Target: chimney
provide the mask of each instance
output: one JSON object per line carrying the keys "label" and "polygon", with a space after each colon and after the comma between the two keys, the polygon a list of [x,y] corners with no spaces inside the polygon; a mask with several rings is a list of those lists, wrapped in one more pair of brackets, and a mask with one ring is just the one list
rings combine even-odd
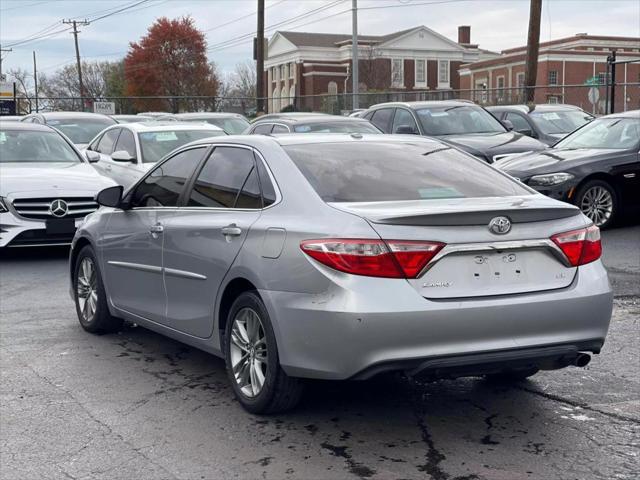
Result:
{"label": "chimney", "polygon": [[470,37],[470,26],[459,26],[458,29],[458,43],[462,45],[467,45],[471,44]]}

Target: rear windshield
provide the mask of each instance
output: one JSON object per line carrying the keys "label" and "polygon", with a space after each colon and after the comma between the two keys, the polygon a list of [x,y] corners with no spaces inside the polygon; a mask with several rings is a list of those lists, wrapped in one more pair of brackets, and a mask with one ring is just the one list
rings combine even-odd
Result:
{"label": "rear windshield", "polygon": [[550,111],[534,111],[530,113],[531,117],[543,133],[548,134],[563,134],[572,132],[578,128],[591,121],[594,117],[587,113],[580,110],[568,110]]}
{"label": "rear windshield", "polygon": [[503,133],[506,131],[499,121],[486,111],[478,106],[470,105],[456,105],[452,106],[443,106],[422,108],[415,110],[426,134],[435,136],[444,135],[475,134],[482,134]]}
{"label": "rear windshield", "polygon": [[331,122],[322,122],[316,123],[298,124],[294,126],[294,132],[299,133],[382,133],[375,126],[363,121],[335,121]]}
{"label": "rear windshield", "polygon": [[140,144],[144,163],[155,163],[167,154],[175,149],[193,141],[206,138],[225,135],[222,131],[213,129],[209,130],[201,129],[196,130],[166,130],[151,132],[143,132],[139,134]]}
{"label": "rear windshield", "polygon": [[84,118],[47,119],[46,123],[61,131],[75,144],[88,144],[96,135],[109,126],[116,124],[117,122],[109,117],[101,118]]}
{"label": "rear windshield", "polygon": [[81,160],[78,155],[59,133],[52,131],[13,130],[8,129],[6,130],[0,130],[0,162],[80,162]]}
{"label": "rear windshield", "polygon": [[369,141],[360,143],[326,143],[283,146],[285,150],[299,169],[323,200],[327,202],[357,202],[390,201],[524,195],[531,194],[528,190],[515,181],[498,172],[488,165],[452,148],[432,143],[386,143]]}

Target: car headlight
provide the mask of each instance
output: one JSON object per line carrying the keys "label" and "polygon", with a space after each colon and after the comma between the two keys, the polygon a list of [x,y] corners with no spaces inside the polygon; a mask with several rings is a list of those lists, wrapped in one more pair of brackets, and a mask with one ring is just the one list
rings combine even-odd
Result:
{"label": "car headlight", "polygon": [[8,210],[7,206],[3,197],[0,197],[0,213],[4,213],[8,211]]}
{"label": "car headlight", "polygon": [[574,178],[574,175],[569,173],[561,172],[559,173],[546,174],[540,175],[536,175],[530,178],[528,184],[531,186],[553,186],[561,184]]}

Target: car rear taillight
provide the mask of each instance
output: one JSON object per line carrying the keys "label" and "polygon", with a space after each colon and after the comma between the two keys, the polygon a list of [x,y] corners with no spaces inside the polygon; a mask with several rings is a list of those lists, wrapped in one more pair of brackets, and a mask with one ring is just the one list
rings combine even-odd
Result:
{"label": "car rear taillight", "polygon": [[593,225],[592,226],[582,229],[565,232],[554,235],[550,238],[563,252],[572,266],[580,266],[594,261],[601,257],[602,250],[600,236],[600,231],[597,226]]}
{"label": "car rear taillight", "polygon": [[308,255],[323,264],[337,270],[351,274],[367,276],[391,278],[415,278],[445,244],[436,242],[362,239],[320,239],[301,241],[301,249]]}

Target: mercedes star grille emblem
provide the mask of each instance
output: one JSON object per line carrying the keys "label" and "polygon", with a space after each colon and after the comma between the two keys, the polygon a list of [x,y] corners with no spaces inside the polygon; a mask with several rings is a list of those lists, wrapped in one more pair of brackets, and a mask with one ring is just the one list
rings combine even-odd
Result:
{"label": "mercedes star grille emblem", "polygon": [[488,227],[491,232],[495,234],[501,234],[499,235],[505,234],[509,232],[511,228],[511,222],[508,218],[503,216],[499,216],[492,219],[489,223]]}
{"label": "mercedes star grille emblem", "polygon": [[51,202],[49,209],[49,211],[53,216],[57,217],[61,217],[65,216],[68,212],[68,205],[63,199],[58,199]]}

